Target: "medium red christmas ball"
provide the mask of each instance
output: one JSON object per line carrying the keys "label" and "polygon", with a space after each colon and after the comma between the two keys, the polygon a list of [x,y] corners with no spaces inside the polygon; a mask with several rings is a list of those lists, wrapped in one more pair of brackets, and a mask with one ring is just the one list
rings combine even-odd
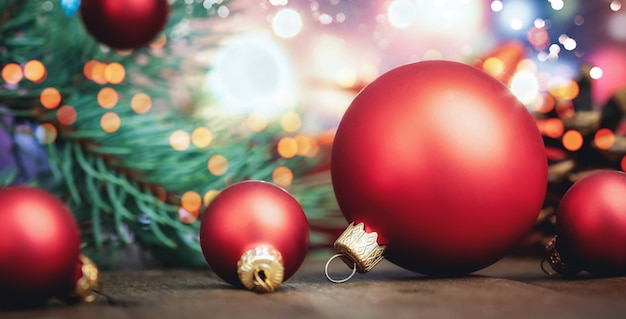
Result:
{"label": "medium red christmas ball", "polygon": [[619,171],[611,171],[607,170],[592,173],[577,181],[563,196],[556,212],[556,247],[563,262],[578,269],[601,275],[617,275],[626,274],[626,195],[626,174]]}
{"label": "medium red christmas ball", "polygon": [[[375,234],[374,243],[385,246],[384,257],[397,265],[416,272],[433,275],[461,275],[486,267],[503,257],[530,231],[540,212],[547,188],[547,161],[543,142],[533,117],[502,83],[474,67],[451,61],[424,61],[401,66],[384,74],[364,88],[354,99],[339,124],[332,147],[331,164],[332,183],[340,209],[348,221],[355,224],[363,223],[365,234]],[[375,255],[359,256],[348,246],[352,246],[359,229],[349,228],[353,235],[340,237],[335,246],[361,273],[368,270],[359,260],[378,260]],[[367,247],[366,251],[382,255],[382,249]]]}
{"label": "medium red christmas ball", "polygon": [[76,263],[80,249],[80,234],[74,216],[58,198],[42,189],[31,187],[8,187],[0,189],[0,300],[8,296],[16,302],[29,304],[37,299],[39,304],[44,302],[73,278]]}
{"label": "medium red christmas ball", "polygon": [[309,241],[309,226],[305,215],[299,203],[285,190],[269,182],[249,180],[231,185],[218,194],[207,207],[201,219],[200,234],[200,244],[207,262],[214,272],[225,281],[236,286],[243,286],[256,292],[270,292],[293,275],[302,263],[307,253]]}
{"label": "medium red christmas ball", "polygon": [[169,12],[169,7],[166,0],[82,0],[80,6],[80,14],[84,25],[88,32],[98,41],[106,45],[116,49],[133,49],[144,45],[152,41],[163,28],[167,20]]}

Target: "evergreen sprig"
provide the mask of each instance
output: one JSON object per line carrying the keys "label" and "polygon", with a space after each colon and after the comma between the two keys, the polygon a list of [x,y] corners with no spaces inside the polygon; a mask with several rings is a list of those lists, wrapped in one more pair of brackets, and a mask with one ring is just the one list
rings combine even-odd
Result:
{"label": "evergreen sprig", "polygon": [[[180,197],[184,192],[192,190],[202,194],[210,190],[220,190],[235,182],[247,179],[271,180],[274,167],[288,166],[296,177],[304,175],[317,164],[318,159],[299,156],[289,159],[278,156],[275,149],[277,138],[286,134],[275,122],[259,133],[242,132],[236,128],[241,119],[226,117],[217,111],[208,119],[197,117],[195,112],[188,112],[171,97],[169,90],[174,80],[180,79],[183,56],[174,52],[169,44],[158,55],[148,47],[137,49],[129,55],[121,55],[98,44],[85,32],[78,15],[68,17],[60,7],[60,1],[4,0],[0,5],[0,65],[38,59],[46,66],[48,74],[43,84],[23,80],[15,87],[0,87],[0,113],[12,118],[13,127],[22,122],[32,126],[51,122],[58,130],[58,138],[46,147],[49,172],[30,182],[46,188],[62,197],[78,219],[83,237],[83,252],[103,266],[115,266],[120,247],[136,242],[166,264],[189,267],[205,267],[198,241],[198,222],[187,224],[179,219]],[[302,204],[309,218],[319,220],[338,215],[329,179],[326,175],[322,178],[296,178],[291,191]],[[113,110],[100,107],[95,97],[102,86],[83,76],[83,66],[89,59],[107,63],[118,62],[127,70],[126,80],[119,84],[106,84],[119,92],[120,100]],[[164,33],[170,36],[182,19],[213,18],[216,12],[216,5],[206,10],[201,2],[173,1],[171,5],[171,13]],[[175,130],[181,129],[189,132],[198,125],[209,128],[216,138],[208,149],[191,146],[183,151],[174,151],[170,145],[169,136]],[[45,87],[53,87],[59,90],[64,105],[70,105],[77,110],[77,119],[71,126],[58,123],[56,110],[47,110],[40,105],[39,96]],[[130,105],[130,98],[139,91],[149,95],[156,106],[146,114],[135,114]],[[228,158],[227,174],[214,176],[207,169],[207,160],[216,153]],[[118,115],[122,124],[114,133],[103,132],[100,122],[103,114],[112,110]],[[15,177],[20,173],[1,171],[0,177],[5,185],[25,182]],[[190,33],[186,37],[208,36],[210,31],[204,30],[208,34]],[[329,240],[322,236],[312,241],[323,242]],[[206,73],[208,69],[199,67],[197,71]],[[13,129],[5,129],[15,139]],[[198,51],[207,48],[193,47]]]}

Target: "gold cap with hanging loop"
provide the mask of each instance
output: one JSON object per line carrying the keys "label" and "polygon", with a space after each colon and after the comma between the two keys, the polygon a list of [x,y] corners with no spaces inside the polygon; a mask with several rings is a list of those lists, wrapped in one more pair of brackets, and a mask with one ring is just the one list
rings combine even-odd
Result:
{"label": "gold cap with hanging loop", "polygon": [[84,255],[78,256],[81,263],[81,270],[82,274],[76,283],[75,288],[69,296],[68,301],[76,301],[93,302],[96,297],[95,293],[101,288],[101,284],[99,280],[99,272],[97,267],[93,261]]}
{"label": "gold cap with hanging loop", "polygon": [[248,250],[243,253],[237,264],[237,274],[243,286],[252,291],[261,293],[273,292],[283,282],[284,276],[284,269],[282,256],[279,251],[273,248],[265,246],[260,246]]}
{"label": "gold cap with hanging loop", "polygon": [[[386,246],[377,244],[378,234],[375,232],[366,233],[364,223],[355,224],[352,222],[334,243],[334,248],[337,254],[329,259],[325,270],[327,279],[336,283],[344,282],[351,278],[355,272],[364,273],[368,272],[382,260]],[[328,273],[328,263],[338,256],[346,265],[353,268],[353,272],[348,278],[341,280],[336,280],[331,278]]]}

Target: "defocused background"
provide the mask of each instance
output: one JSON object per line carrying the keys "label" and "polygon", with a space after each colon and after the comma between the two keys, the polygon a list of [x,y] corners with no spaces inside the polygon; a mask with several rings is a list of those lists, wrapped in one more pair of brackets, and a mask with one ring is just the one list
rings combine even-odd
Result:
{"label": "defocused background", "polygon": [[[621,1],[545,0],[397,0],[375,1],[338,0],[308,1],[266,0],[168,0],[170,13],[163,29],[151,43],[130,49],[114,49],[96,40],[87,31],[78,9],[79,1],[0,0],[0,185],[30,184],[43,187],[63,198],[79,220],[83,237],[83,251],[103,266],[116,267],[119,258],[148,258],[162,266],[205,267],[197,239],[198,219],[207,203],[223,188],[243,179],[259,179],[274,182],[291,192],[301,203],[312,227],[311,248],[328,247],[347,224],[336,207],[330,181],[329,154],[334,130],[355,95],[367,84],[390,69],[411,62],[433,59],[453,60],[473,65],[503,81],[536,118],[547,148],[550,170],[548,195],[535,229],[515,253],[539,255],[554,232],[554,211],[560,197],[571,184],[585,174],[598,168],[626,169],[623,115],[626,105],[626,11]],[[116,37],[129,37],[123,32],[109,31]]]}

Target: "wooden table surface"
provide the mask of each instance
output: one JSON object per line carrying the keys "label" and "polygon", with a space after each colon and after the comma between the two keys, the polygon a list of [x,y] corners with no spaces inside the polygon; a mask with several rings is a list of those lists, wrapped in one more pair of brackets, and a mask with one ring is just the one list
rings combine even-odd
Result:
{"label": "wooden table surface", "polygon": [[[296,274],[271,294],[259,294],[229,286],[207,270],[156,269],[136,270],[123,270],[102,273],[104,291],[116,302],[111,306],[103,296],[93,302],[69,306],[53,301],[44,308],[15,311],[0,311],[0,319],[15,319],[38,318],[42,319],[157,318],[234,318],[413,318],[552,318],[626,318],[626,277],[601,278],[585,275],[566,280],[558,277],[550,277],[543,273],[538,259],[508,257],[487,268],[468,276],[457,278],[433,278],[410,272],[384,261],[367,274],[356,274],[352,280],[342,284],[328,282],[324,274],[325,259],[317,256],[308,258]],[[338,262],[330,267],[331,274],[338,277],[350,272],[346,266]]]}

